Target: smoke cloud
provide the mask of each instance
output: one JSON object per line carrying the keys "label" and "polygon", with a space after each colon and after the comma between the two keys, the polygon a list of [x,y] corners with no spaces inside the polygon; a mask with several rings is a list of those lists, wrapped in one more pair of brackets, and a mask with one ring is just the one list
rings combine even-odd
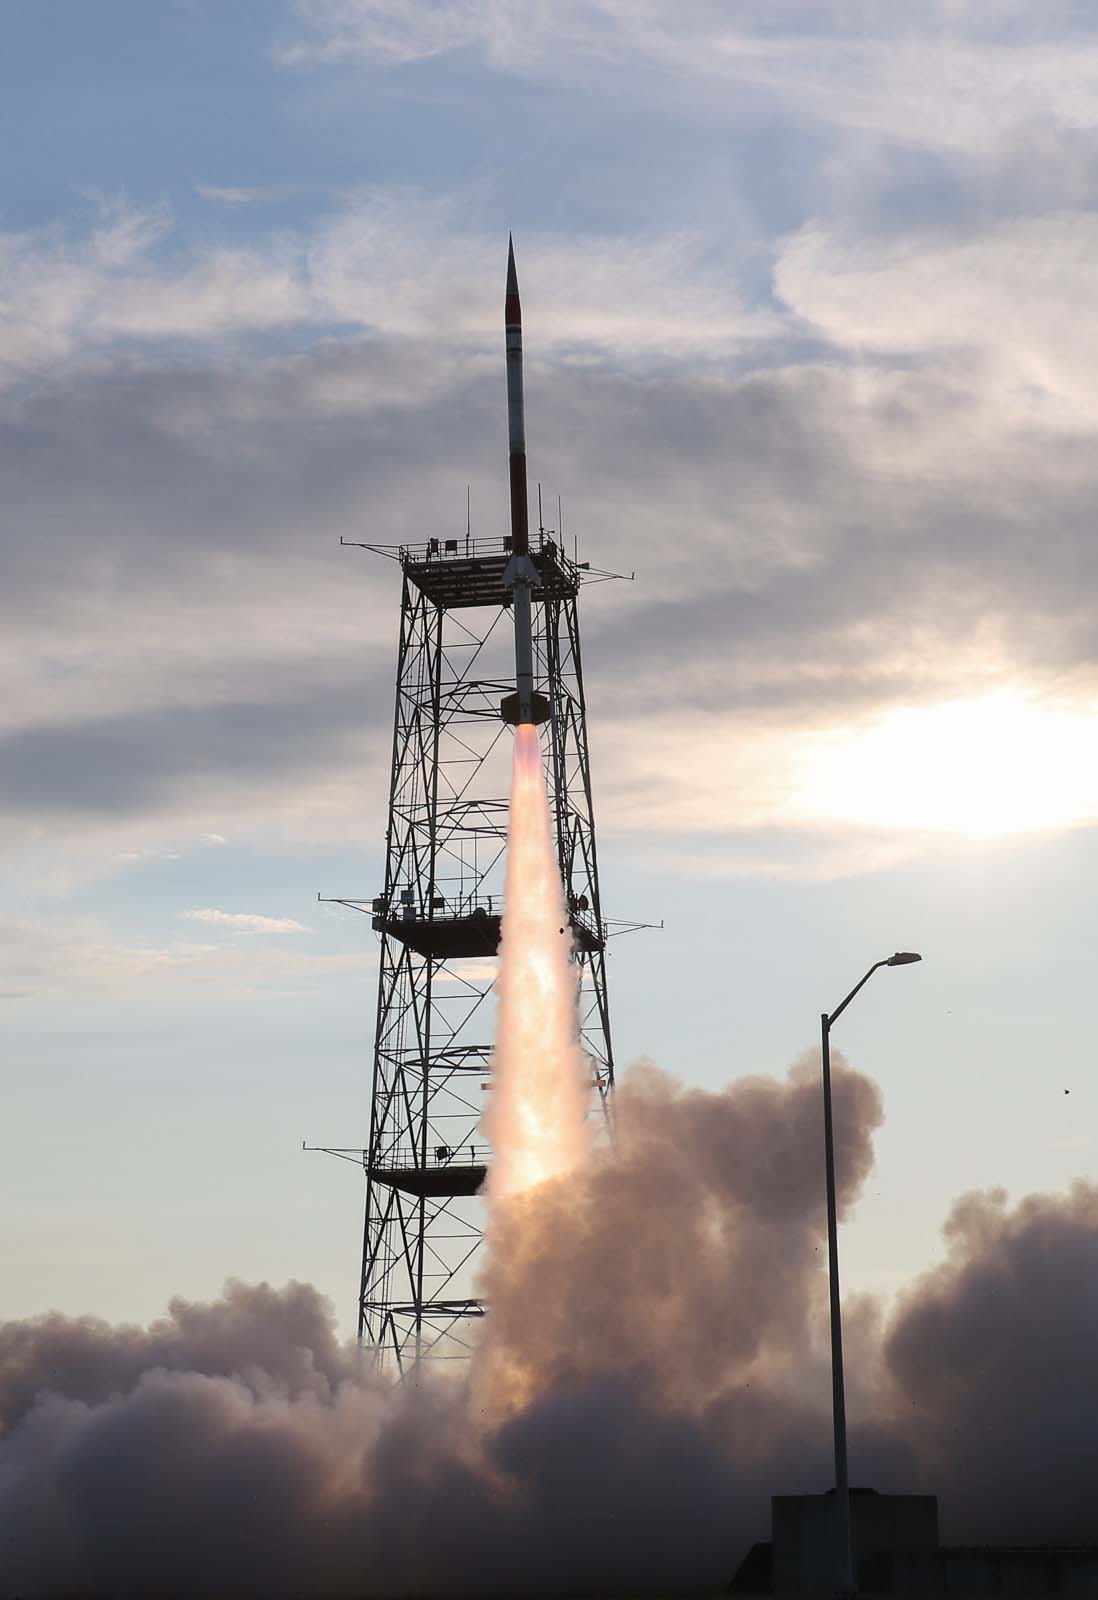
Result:
{"label": "smoke cloud", "polygon": [[1012,1210],[1003,1191],[970,1194],[957,1201],[944,1229],[949,1250],[947,1262],[918,1281],[900,1305],[884,1346],[888,1368],[907,1410],[909,1434],[928,1482],[942,1487],[944,1520],[973,1542],[1067,1544],[1096,1543],[1098,1465],[1098,1185],[1077,1181],[1067,1195],[1030,1195]]}
{"label": "smoke cloud", "polygon": [[[493,1308],[469,1375],[392,1389],[370,1375],[335,1337],[330,1309],[311,1288],[231,1285],[213,1305],[174,1302],[166,1319],[145,1330],[53,1315],[0,1327],[0,1594],[40,1595],[363,1596],[686,1592],[724,1585],[752,1540],[767,1537],[769,1494],[821,1490],[831,1478],[819,1062],[804,1057],[781,1082],[750,1077],[717,1094],[684,1089],[647,1064],[628,1073],[617,1098],[618,1144],[574,1173],[498,1203],[484,1286]],[[1083,1541],[1093,1537],[1092,1491],[1098,1475],[1095,1349],[1098,1336],[1098,1187],[1079,1183],[1069,1195],[1031,1197],[1012,1208],[1000,1193],[962,1198],[948,1223],[946,1261],[914,1284],[885,1324],[851,1304],[852,1478],[884,1489],[937,1490],[949,1539]],[[872,1081],[834,1062],[841,1207],[849,1212],[869,1171],[882,1102]]]}

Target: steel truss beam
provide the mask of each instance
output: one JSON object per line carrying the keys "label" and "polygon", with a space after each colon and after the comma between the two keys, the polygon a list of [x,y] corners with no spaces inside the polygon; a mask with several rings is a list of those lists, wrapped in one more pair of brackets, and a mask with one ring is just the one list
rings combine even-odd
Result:
{"label": "steel truss beam", "polygon": [[[483,1233],[483,1203],[476,1197],[491,1158],[478,1129],[491,1068],[492,987],[502,901],[512,735],[499,713],[500,700],[514,685],[508,671],[511,632],[502,577],[510,541],[447,546],[434,542],[397,552],[403,576],[384,889],[368,906],[381,941],[369,1142],[360,1157],[367,1176],[358,1315],[359,1340],[376,1351],[380,1364],[402,1374],[420,1360],[464,1357],[470,1349],[471,1322],[485,1311],[475,1291],[474,1258]],[[541,733],[559,861],[575,938],[573,958],[579,970],[581,1038],[592,1067],[593,1105],[608,1114],[614,1073],[605,961],[606,926],[600,898],[577,603],[583,573],[544,532],[533,555],[544,582],[535,594],[535,671],[552,712]]]}

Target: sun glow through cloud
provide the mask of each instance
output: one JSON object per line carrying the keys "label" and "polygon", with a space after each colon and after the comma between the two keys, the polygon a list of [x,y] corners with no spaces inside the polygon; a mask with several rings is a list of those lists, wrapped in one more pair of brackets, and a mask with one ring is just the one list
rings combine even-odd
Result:
{"label": "sun glow through cloud", "polygon": [[992,836],[1073,826],[1098,820],[1098,715],[1093,708],[1070,710],[1046,706],[1022,693],[1005,691],[976,699],[959,700],[932,707],[895,709],[840,744],[833,735],[809,757],[803,783],[804,800],[814,812],[835,819],[879,827]]}

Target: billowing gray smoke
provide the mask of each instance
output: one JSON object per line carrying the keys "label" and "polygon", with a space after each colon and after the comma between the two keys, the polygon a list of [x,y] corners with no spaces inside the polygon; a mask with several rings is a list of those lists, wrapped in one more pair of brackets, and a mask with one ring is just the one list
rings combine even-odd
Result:
{"label": "billowing gray smoke", "polygon": [[[0,1595],[304,1596],[618,1593],[713,1587],[726,1581],[750,1541],[766,1536],[769,1493],[821,1490],[830,1480],[820,1108],[816,1067],[806,1058],[782,1082],[743,1079],[721,1095],[681,1090],[651,1067],[635,1069],[618,1095],[619,1149],[581,1175],[507,1203],[485,1279],[494,1310],[470,1378],[394,1391],[358,1371],[355,1356],[337,1345],[326,1305],[311,1289],[231,1286],[214,1306],[173,1303],[168,1319],[145,1331],[53,1316],[0,1329]],[[882,1334],[871,1316],[850,1319],[853,1478],[886,1489],[937,1489],[950,1538],[1077,1541],[1093,1537],[1093,1490],[1098,1481],[1098,1190],[1081,1184],[1067,1197],[1035,1197],[1011,1212],[999,1195],[961,1200],[949,1225],[950,1259],[914,1286]],[[881,1104],[875,1085],[835,1062],[841,1204],[848,1208],[869,1171]]]}
{"label": "billowing gray smoke", "polygon": [[1098,1543],[1098,1186],[1078,1181],[1067,1195],[1031,1195],[1011,1211],[1003,1191],[970,1194],[956,1203],[945,1229],[950,1251],[946,1264],[920,1279],[902,1302],[886,1339],[885,1355],[927,1483],[940,1485],[948,1521],[973,1542]]}

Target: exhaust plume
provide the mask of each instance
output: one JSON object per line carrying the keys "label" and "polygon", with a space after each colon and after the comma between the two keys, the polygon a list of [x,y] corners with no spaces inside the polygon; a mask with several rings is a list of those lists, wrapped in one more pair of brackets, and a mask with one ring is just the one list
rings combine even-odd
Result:
{"label": "exhaust plume", "polygon": [[495,986],[498,1003],[492,1102],[483,1122],[496,1154],[489,1178],[489,1199],[493,1203],[575,1170],[587,1148],[585,1117],[589,1095],[590,1070],[579,1041],[577,973],[571,959],[571,936],[552,830],[537,729],[532,725],[519,725],[515,737],[499,973]]}
{"label": "exhaust plume", "polygon": [[899,1407],[928,1485],[940,1487],[944,1527],[974,1542],[1075,1544],[1096,1543],[1098,1463],[1098,1185],[1077,1180],[1066,1194],[1030,1195],[1012,1209],[1004,1190],[968,1194],[956,1202],[943,1230],[948,1250],[944,1263],[921,1277],[900,1301],[884,1344],[887,1367],[899,1391]]}
{"label": "exhaust plume", "polygon": [[[819,1056],[805,1056],[782,1081],[743,1078],[719,1094],[681,1087],[649,1065],[626,1074],[618,1095],[614,1154],[598,1148],[564,1180],[512,1195],[496,1208],[485,1338],[524,1379],[505,1407],[484,1407],[484,1374],[393,1389],[364,1373],[335,1337],[330,1310],[313,1289],[233,1286],[211,1306],[179,1302],[147,1331],[56,1315],[0,1326],[0,1592],[40,1600],[55,1596],[351,1600],[355,1597],[690,1593],[722,1588],[752,1541],[767,1537],[771,1492],[820,1492],[831,1480]],[[947,1223],[947,1260],[914,1284],[888,1319],[866,1302],[849,1302],[852,1480],[886,1490],[936,1490],[947,1540],[1056,1543],[1093,1541],[1093,1485],[1098,1479],[1098,1186],[1080,1183],[1068,1194],[1029,1197],[1013,1208],[998,1194],[964,1197]],[[841,1209],[848,1214],[869,1172],[882,1103],[875,1085],[832,1058]]]}

